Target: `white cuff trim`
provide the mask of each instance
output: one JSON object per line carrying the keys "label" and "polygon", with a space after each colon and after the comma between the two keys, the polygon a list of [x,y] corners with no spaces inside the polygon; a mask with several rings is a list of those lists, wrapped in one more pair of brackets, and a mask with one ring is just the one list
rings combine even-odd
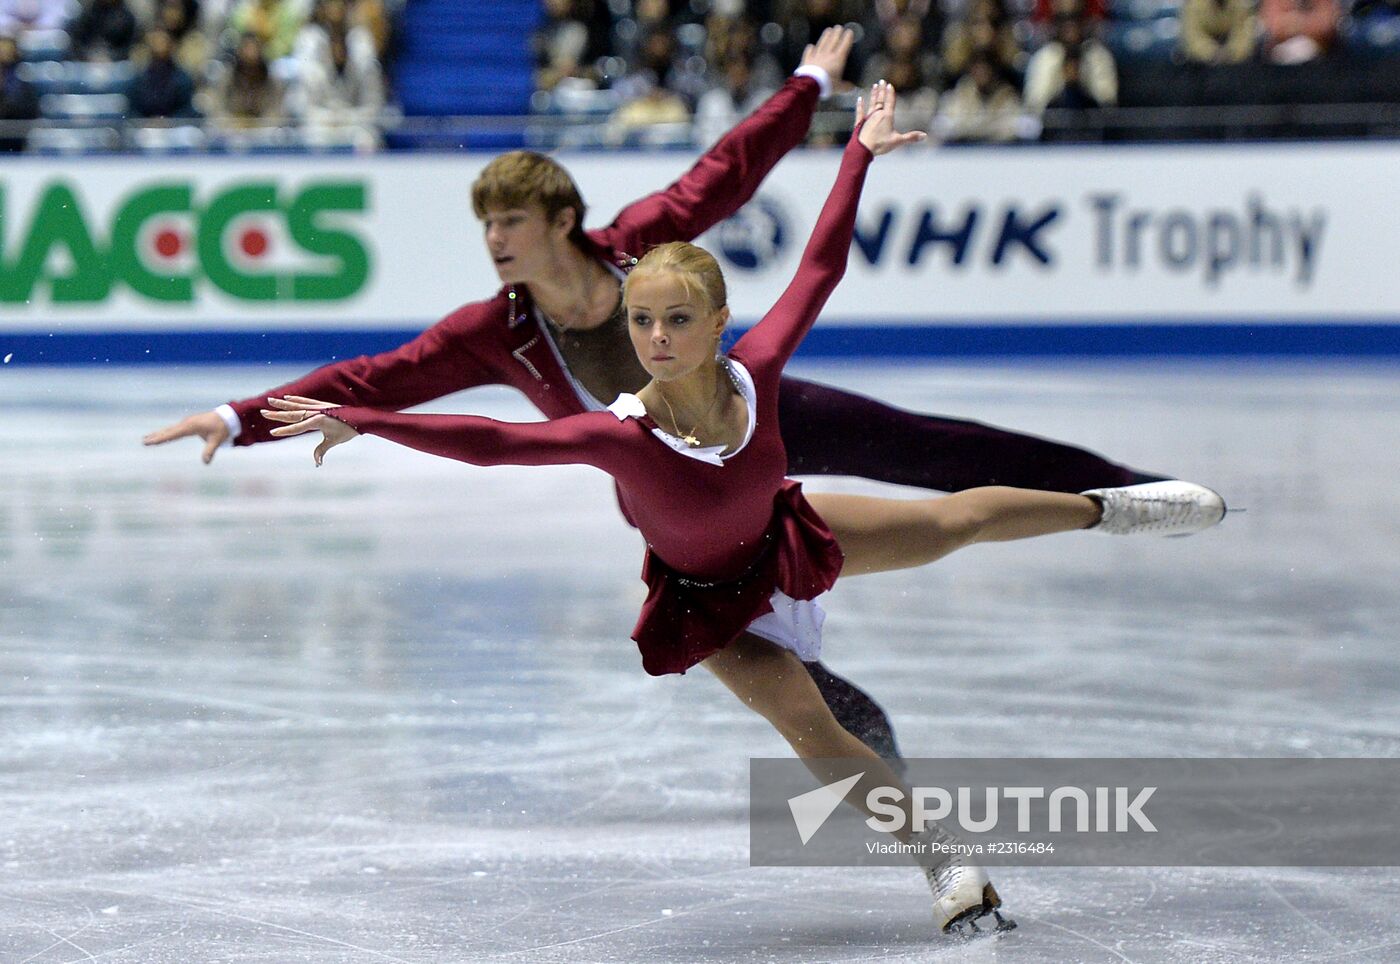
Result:
{"label": "white cuff trim", "polygon": [[825,98],[831,95],[833,83],[832,79],[827,71],[818,65],[809,64],[800,66],[795,70],[793,76],[803,76],[812,78],[819,84],[821,98]]}
{"label": "white cuff trim", "polygon": [[222,446],[231,446],[235,438],[242,433],[241,420],[235,410],[229,404],[222,404],[214,410],[221,417],[229,431],[229,436],[222,444]]}

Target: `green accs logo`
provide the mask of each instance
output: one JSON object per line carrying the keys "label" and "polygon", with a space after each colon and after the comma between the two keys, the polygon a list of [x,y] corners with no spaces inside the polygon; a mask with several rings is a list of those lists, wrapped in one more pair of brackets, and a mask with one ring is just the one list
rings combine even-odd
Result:
{"label": "green accs logo", "polygon": [[273,181],[256,181],[224,188],[200,203],[193,185],[183,182],[155,183],[121,199],[104,237],[95,232],[75,189],[66,182],[50,183],[39,196],[28,223],[7,249],[5,238],[12,236],[4,186],[0,183],[0,303],[23,304],[46,295],[54,304],[101,303],[121,284],[151,301],[193,304],[203,283],[244,302],[333,302],[351,298],[364,287],[370,275],[370,255],[365,241],[345,224],[367,210],[367,187],[360,181],[318,181],[288,193]]}

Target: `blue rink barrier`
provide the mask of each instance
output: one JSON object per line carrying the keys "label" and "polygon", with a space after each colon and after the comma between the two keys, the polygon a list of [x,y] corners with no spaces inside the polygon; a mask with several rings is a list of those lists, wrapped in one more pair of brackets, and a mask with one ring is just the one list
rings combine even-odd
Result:
{"label": "blue rink barrier", "polygon": [[[805,358],[888,360],[959,358],[1113,357],[1124,358],[1183,357],[1400,357],[1400,323],[1205,324],[910,325],[878,327],[821,323],[808,335],[798,355]],[[421,328],[290,331],[276,330],[246,331],[0,332],[0,359],[8,357],[7,364],[36,365],[299,363],[315,364],[392,349],[417,335]]]}

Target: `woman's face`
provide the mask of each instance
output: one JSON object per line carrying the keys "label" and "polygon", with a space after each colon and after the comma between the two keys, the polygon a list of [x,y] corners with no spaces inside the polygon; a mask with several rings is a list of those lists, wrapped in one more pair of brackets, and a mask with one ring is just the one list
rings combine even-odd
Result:
{"label": "woman's face", "polygon": [[728,319],[728,308],[714,310],[701,298],[695,297],[675,272],[660,270],[632,277],[627,286],[627,314],[630,337],[640,362],[652,377],[660,381],[672,381],[684,377],[715,358],[720,336]]}

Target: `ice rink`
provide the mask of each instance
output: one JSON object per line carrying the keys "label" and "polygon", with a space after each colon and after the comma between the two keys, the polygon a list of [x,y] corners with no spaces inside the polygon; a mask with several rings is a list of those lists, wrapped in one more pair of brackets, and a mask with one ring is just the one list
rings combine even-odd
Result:
{"label": "ice rink", "polygon": [[[313,468],[308,439],[223,452],[206,468],[193,441],[143,450],[140,436],[185,414],[275,385],[306,368],[28,370],[20,358],[0,368],[0,955],[5,963],[883,961],[1146,962],[1383,961],[1400,959],[1400,869],[1002,869],[993,875],[1019,930],[965,945],[931,934],[928,891],[916,870],[765,869],[748,867],[748,758],[787,755],[779,738],[702,671],[663,680],[645,677],[628,634],[642,596],[640,539],[619,520],[608,479],[588,468],[478,470],[363,438]],[[1218,529],[1177,541],[1071,533],[1030,543],[975,547],[925,570],[849,579],[828,598],[827,662],[884,703],[910,756],[1400,756],[1400,367],[1171,362],[1158,365],[796,366],[796,373],[838,382],[908,407],[981,420],[1080,444],[1123,462],[1212,484],[1237,508]],[[437,405],[507,418],[535,417],[514,395],[492,389]],[[813,490],[883,491],[865,482],[814,480]]]}

